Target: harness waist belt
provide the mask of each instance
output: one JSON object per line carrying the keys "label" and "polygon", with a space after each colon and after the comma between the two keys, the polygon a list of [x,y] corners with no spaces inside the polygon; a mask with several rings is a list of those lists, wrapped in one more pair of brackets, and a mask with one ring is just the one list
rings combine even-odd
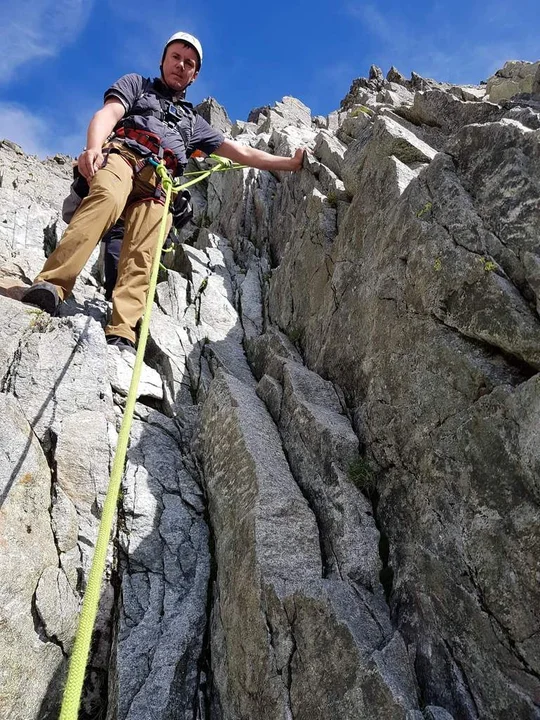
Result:
{"label": "harness waist belt", "polygon": [[121,126],[115,132],[115,136],[121,139],[124,138],[130,139],[135,141],[140,145],[146,148],[159,159],[163,158],[166,167],[174,173],[177,166],[177,160],[173,152],[169,149],[162,149],[160,139],[158,135],[149,131],[146,131],[135,128]]}
{"label": "harness waist belt", "polygon": [[119,127],[115,132],[115,135],[120,138],[127,138],[135,141],[152,152],[157,155],[160,149],[160,142],[159,138],[156,134],[134,128]]}

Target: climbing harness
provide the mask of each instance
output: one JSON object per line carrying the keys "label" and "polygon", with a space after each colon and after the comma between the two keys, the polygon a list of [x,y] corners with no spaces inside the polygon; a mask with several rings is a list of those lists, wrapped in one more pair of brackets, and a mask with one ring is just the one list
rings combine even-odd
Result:
{"label": "climbing harness", "polygon": [[192,179],[180,185],[173,181],[163,163],[150,159],[161,182],[165,195],[164,210],[159,232],[151,273],[146,306],[140,329],[138,347],[132,377],[120,430],[106,497],[104,503],[95,549],[84,597],[64,691],[59,720],[77,720],[94,625],[99,605],[102,578],[105,569],[108,545],[111,536],[127,451],[137,395],[137,390],[140,379],[148,336],[151,312],[158,276],[161,252],[167,229],[167,216],[172,194],[177,193],[205,179],[214,172],[244,168],[216,155],[209,156],[217,163],[208,170],[197,171],[188,173]]}
{"label": "climbing harness", "polygon": [[141,168],[146,165],[146,160],[152,161],[152,156],[157,157],[159,162],[163,161],[167,169],[174,175],[178,166],[178,162],[172,150],[162,148],[159,136],[155,133],[124,125],[117,128],[115,132],[115,138],[125,139],[129,139],[133,140],[148,150],[152,155],[148,158],[141,159]]}

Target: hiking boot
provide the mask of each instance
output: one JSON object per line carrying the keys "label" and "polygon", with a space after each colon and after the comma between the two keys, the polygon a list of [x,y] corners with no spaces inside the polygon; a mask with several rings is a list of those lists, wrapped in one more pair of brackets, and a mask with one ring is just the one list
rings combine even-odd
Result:
{"label": "hiking boot", "polygon": [[120,350],[127,350],[134,354],[136,353],[135,344],[127,338],[121,336],[110,334],[112,335],[106,335],[106,341],[107,345],[116,347]]}
{"label": "hiking boot", "polygon": [[32,285],[23,295],[21,299],[23,303],[29,304],[37,307],[51,315],[55,315],[60,304],[60,300],[57,289],[55,285],[46,281],[42,281]]}

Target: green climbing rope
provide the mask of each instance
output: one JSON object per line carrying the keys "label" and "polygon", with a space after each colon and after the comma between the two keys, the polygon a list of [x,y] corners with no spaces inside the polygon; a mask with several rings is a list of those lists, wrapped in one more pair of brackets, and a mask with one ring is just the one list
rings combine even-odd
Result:
{"label": "green climbing rope", "polygon": [[193,179],[181,185],[176,185],[168,174],[164,164],[156,164],[155,169],[162,181],[162,186],[166,194],[163,215],[160,227],[151,274],[145,311],[140,329],[137,353],[123,417],[98,533],[94,555],[85,592],[63,697],[59,720],[77,720],[88,658],[96,616],[98,611],[103,573],[105,569],[108,546],[113,526],[127,451],[140,378],[149,330],[151,310],[158,277],[161,252],[167,230],[167,217],[172,194],[203,180],[214,172],[244,167],[217,156],[212,156],[218,163],[210,169],[196,172]]}

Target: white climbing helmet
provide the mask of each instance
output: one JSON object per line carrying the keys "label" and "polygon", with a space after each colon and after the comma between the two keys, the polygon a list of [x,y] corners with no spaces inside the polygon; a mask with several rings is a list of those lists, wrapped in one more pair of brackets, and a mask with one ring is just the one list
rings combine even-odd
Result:
{"label": "white climbing helmet", "polygon": [[199,71],[202,64],[203,57],[203,53],[202,46],[199,40],[194,36],[188,33],[182,32],[177,32],[170,37],[164,47],[162,62],[166,52],[167,48],[172,42],[179,41],[183,42],[193,47],[198,55],[199,59],[199,65],[198,69]]}

